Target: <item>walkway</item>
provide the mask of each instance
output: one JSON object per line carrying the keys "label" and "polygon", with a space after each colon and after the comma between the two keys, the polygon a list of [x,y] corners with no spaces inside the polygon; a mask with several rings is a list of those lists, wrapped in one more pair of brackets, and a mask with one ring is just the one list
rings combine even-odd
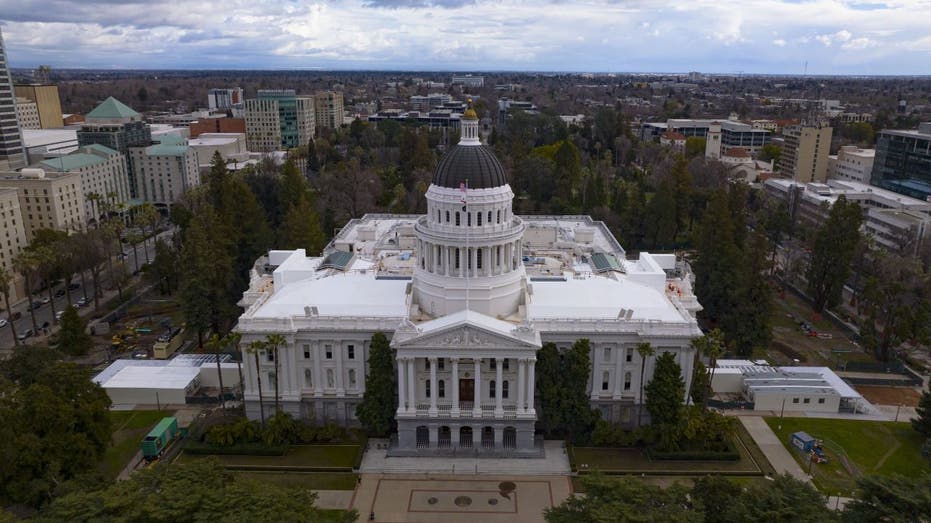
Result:
{"label": "walkway", "polygon": [[740,416],[739,419],[778,474],[787,473],[802,481],[810,482],[810,478],[805,474],[797,462],[766,423],[763,417],[757,416]]}
{"label": "walkway", "polygon": [[315,506],[322,509],[338,509],[347,510],[352,508],[351,506],[355,493],[353,490],[315,490],[314,492],[317,496]]}
{"label": "walkway", "polygon": [[479,477],[442,474],[412,474],[400,475],[364,474],[352,502],[352,507],[359,511],[360,521],[405,522],[484,523],[537,523],[543,520],[543,511],[564,501],[571,494],[571,479],[566,476],[547,475],[543,476],[500,474]]}
{"label": "walkway", "polygon": [[463,475],[496,474],[540,475],[568,475],[570,471],[569,459],[562,441],[544,441],[545,456],[541,458],[454,458],[432,457],[386,457],[387,440],[370,439],[360,469],[360,473],[437,473]]}

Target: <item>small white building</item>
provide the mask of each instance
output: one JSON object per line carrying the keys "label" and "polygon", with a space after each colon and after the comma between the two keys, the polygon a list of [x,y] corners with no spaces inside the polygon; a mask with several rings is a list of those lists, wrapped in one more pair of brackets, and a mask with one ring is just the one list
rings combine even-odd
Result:
{"label": "small white building", "polygon": [[[211,354],[181,354],[170,360],[148,360],[118,359],[92,379],[105,389],[113,404],[121,406],[134,405],[182,405],[202,387],[219,388],[219,381],[215,356]],[[228,355],[221,355],[220,371],[225,390],[239,387],[238,364],[230,362]]]}
{"label": "small white building", "polygon": [[250,153],[247,151],[245,133],[202,133],[197,137],[188,140],[188,145],[195,150],[200,170],[209,170],[214,154],[218,152],[225,161],[237,163],[246,161],[250,159]]}
{"label": "small white building", "polygon": [[834,179],[858,182],[865,184],[869,184],[875,157],[875,149],[862,149],[855,146],[843,146],[838,151],[838,155],[829,155],[828,166],[828,177]]}
{"label": "small white building", "polygon": [[856,412],[861,409],[863,397],[827,367],[774,367],[767,365],[765,361],[731,360],[719,360],[714,370],[712,389],[716,394],[739,395],[752,404],[755,411],[785,412]]}

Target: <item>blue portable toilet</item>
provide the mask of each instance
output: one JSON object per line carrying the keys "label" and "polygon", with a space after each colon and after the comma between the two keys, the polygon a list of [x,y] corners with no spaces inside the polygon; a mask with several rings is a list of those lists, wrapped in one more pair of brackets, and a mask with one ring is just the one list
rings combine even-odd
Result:
{"label": "blue portable toilet", "polygon": [[805,432],[799,431],[791,435],[790,442],[794,447],[803,452],[810,452],[817,442],[816,438],[809,435]]}

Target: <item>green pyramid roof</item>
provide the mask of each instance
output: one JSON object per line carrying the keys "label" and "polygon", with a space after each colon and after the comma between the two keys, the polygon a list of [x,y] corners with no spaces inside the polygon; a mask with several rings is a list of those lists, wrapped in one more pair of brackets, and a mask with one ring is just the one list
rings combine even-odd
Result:
{"label": "green pyramid roof", "polygon": [[86,114],[85,118],[90,118],[111,119],[139,117],[139,113],[124,104],[111,96],[101,103],[93,110]]}

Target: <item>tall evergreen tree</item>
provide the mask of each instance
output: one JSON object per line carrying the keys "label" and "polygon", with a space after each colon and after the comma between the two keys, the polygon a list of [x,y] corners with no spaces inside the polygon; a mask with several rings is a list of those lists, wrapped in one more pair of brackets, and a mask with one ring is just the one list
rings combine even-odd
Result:
{"label": "tall evergreen tree", "polygon": [[281,232],[282,249],[305,249],[308,255],[315,255],[321,252],[325,244],[325,238],[318,215],[309,203],[306,197],[302,196],[297,201],[287,212],[282,223]]}
{"label": "tall evergreen tree", "polygon": [[59,346],[62,351],[73,356],[83,356],[87,354],[93,346],[93,340],[89,334],[85,332],[86,328],[86,322],[80,317],[76,308],[69,304],[65,309],[61,317],[59,335]]}
{"label": "tall evergreen tree", "polygon": [[570,440],[577,443],[587,441],[596,419],[596,413],[592,410],[588,390],[589,377],[592,371],[590,356],[591,346],[588,339],[578,339],[564,356],[561,374],[564,393],[562,409],[564,428]]}
{"label": "tall evergreen tree", "polygon": [[692,265],[695,275],[695,293],[703,306],[702,317],[712,323],[719,321],[733,306],[731,289],[734,281],[735,270],[739,262],[739,250],[734,240],[734,227],[725,190],[718,190],[711,195],[702,220],[697,227],[695,240],[696,248],[695,260]]}
{"label": "tall evergreen tree", "polygon": [[356,407],[356,415],[362,424],[370,434],[377,436],[385,436],[392,432],[397,424],[395,420],[398,407],[397,377],[395,355],[395,351],[391,348],[387,338],[382,332],[376,332],[372,337],[369,350],[369,368],[365,384],[365,390],[362,402]]}
{"label": "tall evergreen tree", "polygon": [[862,212],[857,202],[848,202],[842,194],[833,204],[827,220],[817,233],[806,276],[808,283],[808,291],[813,300],[815,310],[819,312],[838,304],[841,300],[843,287],[847,280],[850,272],[850,266],[855,249],[860,240],[859,230],[862,220]]}
{"label": "tall evergreen tree", "polygon": [[537,353],[537,361],[535,367],[535,390],[540,399],[541,408],[539,414],[539,422],[545,434],[554,433],[562,424],[562,418],[561,404],[562,390],[561,386],[562,378],[560,367],[560,357],[557,346],[551,342],[545,342]]}
{"label": "tall evergreen tree", "polygon": [[922,393],[916,408],[916,417],[911,420],[912,427],[926,438],[931,438],[931,382],[929,382],[928,389]]}
{"label": "tall evergreen tree", "polygon": [[768,262],[767,258],[768,244],[763,234],[755,233],[744,250],[741,263],[735,268],[734,279],[731,288],[733,306],[725,312],[721,323],[730,344],[740,357],[750,357],[754,348],[766,348],[772,338],[771,318],[772,314],[772,290],[766,275]]}
{"label": "tall evergreen tree", "polygon": [[680,420],[685,391],[685,384],[681,374],[681,369],[675,360],[675,355],[671,352],[664,352],[657,358],[652,379],[646,387],[646,405],[651,417],[651,424],[663,427],[676,427]]}

